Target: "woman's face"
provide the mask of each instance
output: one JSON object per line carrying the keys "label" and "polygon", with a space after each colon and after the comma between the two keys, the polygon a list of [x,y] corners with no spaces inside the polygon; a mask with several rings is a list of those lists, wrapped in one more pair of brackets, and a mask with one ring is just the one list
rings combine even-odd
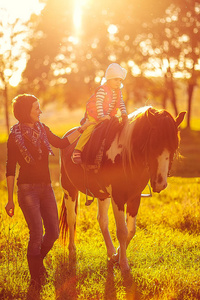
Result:
{"label": "woman's face", "polygon": [[39,122],[40,120],[40,115],[42,112],[40,109],[39,101],[34,101],[36,102],[33,102],[30,114],[30,117],[32,121],[32,123]]}
{"label": "woman's face", "polygon": [[120,88],[122,83],[122,79],[118,78],[112,78],[114,79],[109,79],[107,82],[107,83],[111,88],[112,89],[119,89]]}

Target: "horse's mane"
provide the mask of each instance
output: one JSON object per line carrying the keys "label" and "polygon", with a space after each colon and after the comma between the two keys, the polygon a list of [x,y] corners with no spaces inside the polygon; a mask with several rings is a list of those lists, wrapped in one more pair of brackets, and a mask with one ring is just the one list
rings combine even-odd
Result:
{"label": "horse's mane", "polygon": [[176,152],[179,144],[179,139],[178,130],[174,119],[170,113],[165,110],[159,110],[148,106],[146,106],[139,109],[133,113],[129,115],[129,124],[127,124],[123,132],[124,136],[123,140],[124,150],[122,153],[122,159],[124,167],[131,166],[139,164],[140,162],[147,163],[148,153],[154,154],[155,156],[161,154],[162,150],[166,148],[172,153]]}

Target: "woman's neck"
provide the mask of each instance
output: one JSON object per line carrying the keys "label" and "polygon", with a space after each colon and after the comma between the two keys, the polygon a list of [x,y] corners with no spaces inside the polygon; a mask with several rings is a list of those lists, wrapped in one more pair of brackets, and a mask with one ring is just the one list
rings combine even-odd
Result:
{"label": "woman's neck", "polygon": [[24,123],[25,125],[29,127],[34,128],[34,123]]}

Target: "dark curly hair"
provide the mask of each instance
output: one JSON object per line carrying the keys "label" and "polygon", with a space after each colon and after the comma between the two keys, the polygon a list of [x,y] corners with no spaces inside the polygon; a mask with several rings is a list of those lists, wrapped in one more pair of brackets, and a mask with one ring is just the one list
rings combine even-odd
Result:
{"label": "dark curly hair", "polygon": [[13,111],[15,118],[21,123],[29,123],[31,122],[30,113],[32,108],[32,104],[38,100],[34,95],[28,94],[21,94],[17,96],[12,100]]}

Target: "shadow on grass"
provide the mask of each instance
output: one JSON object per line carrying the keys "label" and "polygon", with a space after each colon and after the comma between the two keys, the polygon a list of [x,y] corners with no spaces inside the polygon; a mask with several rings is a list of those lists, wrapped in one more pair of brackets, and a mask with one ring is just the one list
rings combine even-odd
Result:
{"label": "shadow on grass", "polygon": [[[116,285],[114,277],[114,266],[115,266],[112,262],[108,262],[107,267],[107,276],[105,286],[104,300],[117,300],[117,294]],[[127,300],[140,300],[141,298],[141,294],[140,294],[136,284],[134,281],[132,276],[130,272],[126,272],[126,273],[122,275],[123,280],[122,283],[125,290]]]}
{"label": "shadow on grass", "polygon": [[68,260],[69,261],[64,262],[60,268],[56,271],[55,281],[56,299],[59,300],[76,300],[77,298],[76,283],[77,285],[76,265],[76,254],[74,253],[69,255]]}
{"label": "shadow on grass", "polygon": [[[69,256],[68,261],[66,261],[61,265],[59,267],[56,271],[55,281],[56,299],[61,300],[74,300],[78,299],[77,288],[78,279],[76,272],[76,254],[72,254],[74,255]],[[102,299],[107,300],[117,300],[117,292],[118,288],[115,281],[114,268],[117,266],[112,263],[108,262],[107,267],[107,273],[104,292],[104,295]],[[122,284],[124,288],[127,300],[140,300],[141,296],[130,272],[128,272],[122,276]]]}

